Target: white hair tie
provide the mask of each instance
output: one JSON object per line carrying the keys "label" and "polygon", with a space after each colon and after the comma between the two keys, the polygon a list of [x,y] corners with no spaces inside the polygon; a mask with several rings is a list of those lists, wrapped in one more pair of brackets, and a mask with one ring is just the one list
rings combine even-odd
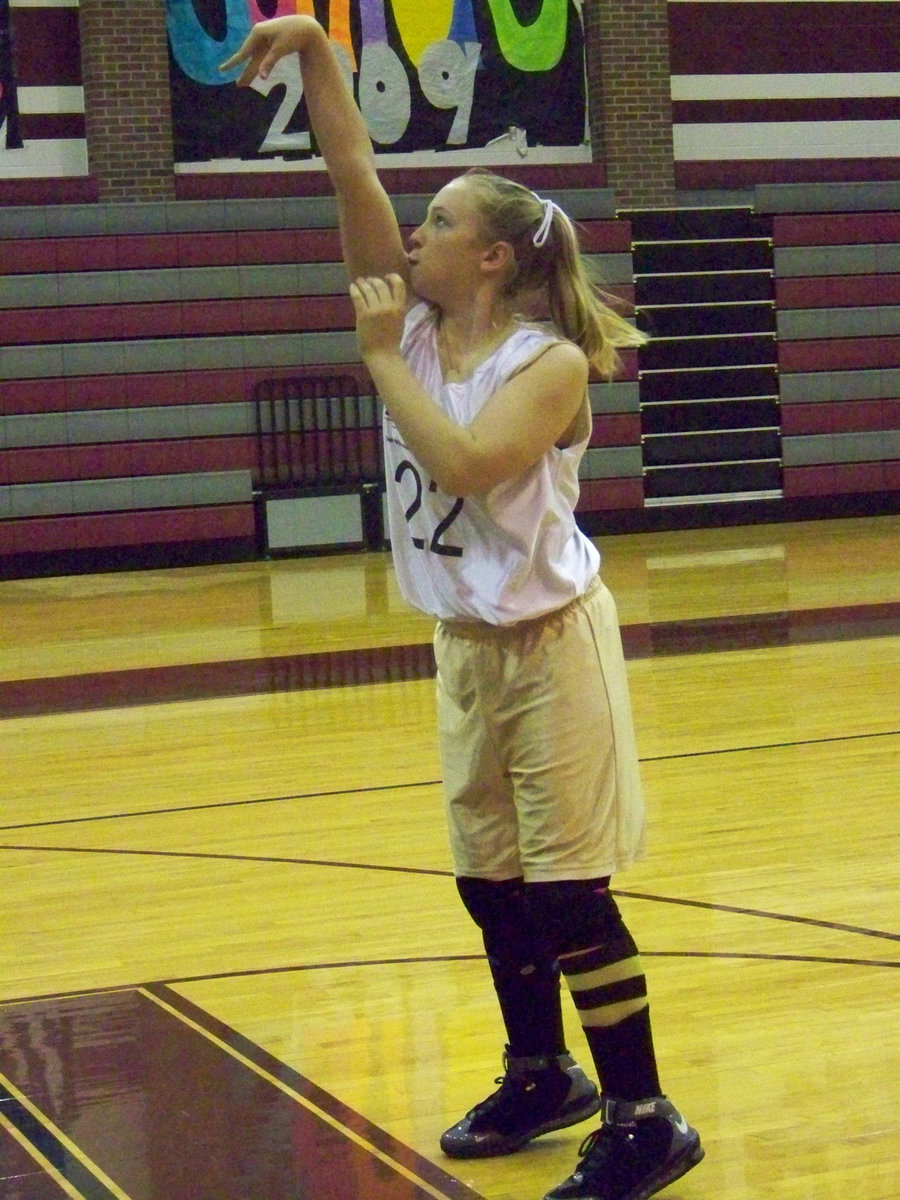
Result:
{"label": "white hair tie", "polygon": [[542,220],[533,236],[533,245],[538,248],[545,244],[551,228],[554,214],[558,212],[563,215],[563,210],[553,200],[542,198],[536,195],[543,208]]}

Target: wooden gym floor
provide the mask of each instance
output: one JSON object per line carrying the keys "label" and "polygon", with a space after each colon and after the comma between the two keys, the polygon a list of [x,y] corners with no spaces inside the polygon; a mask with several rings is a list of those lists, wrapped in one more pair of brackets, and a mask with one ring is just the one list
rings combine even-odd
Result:
{"label": "wooden gym floor", "polygon": [[[429,621],[403,608],[384,554],[350,555],[205,568],[0,583],[0,864],[4,898],[0,952],[0,1191],[1,1200],[422,1200],[537,1200],[571,1170],[587,1125],[544,1138],[510,1159],[454,1164],[437,1150],[438,1133],[492,1088],[504,1041],[477,933],[462,912],[447,867],[433,713]],[[620,606],[650,818],[649,857],[613,885],[645,956],[664,1087],[702,1133],[708,1157],[665,1194],[676,1200],[896,1200],[900,1192],[898,949],[900,922],[900,517],[602,538],[603,573]],[[587,1063],[580,1031],[569,1021],[570,1047]]]}

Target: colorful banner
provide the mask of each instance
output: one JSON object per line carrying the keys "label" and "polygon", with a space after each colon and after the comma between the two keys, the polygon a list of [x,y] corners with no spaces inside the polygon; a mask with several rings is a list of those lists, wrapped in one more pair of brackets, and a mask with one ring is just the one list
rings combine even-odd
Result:
{"label": "colorful banner", "polygon": [[498,139],[511,137],[524,157],[530,147],[579,147],[585,144],[586,112],[583,31],[576,0],[314,0],[166,0],[170,51],[175,160],[179,165],[228,160],[255,162],[313,159],[315,150],[310,136],[297,55],[281,60],[266,82],[258,81],[248,90],[233,87],[237,71],[223,77],[217,66],[241,44],[255,21],[296,12],[314,13],[326,29],[350,79],[377,151],[403,153],[481,148]]}

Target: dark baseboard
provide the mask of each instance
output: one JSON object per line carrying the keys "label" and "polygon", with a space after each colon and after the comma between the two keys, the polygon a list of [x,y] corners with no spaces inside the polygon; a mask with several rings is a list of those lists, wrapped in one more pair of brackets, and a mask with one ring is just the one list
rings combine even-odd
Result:
{"label": "dark baseboard", "polygon": [[[685,529],[694,529],[892,515],[900,514],[900,491],[834,496],[726,503],[712,503],[578,513],[579,527],[591,537]],[[4,580],[211,565],[259,560],[262,556],[253,536],[205,541],[0,555],[0,581]],[[308,557],[349,552],[363,547],[314,547],[277,557]]]}
{"label": "dark baseboard", "polygon": [[900,514],[900,491],[857,493],[837,496],[745,501],[663,505],[659,507],[577,513],[580,528],[589,536],[686,529],[708,528],[887,515]]}
{"label": "dark baseboard", "polygon": [[195,542],[173,543],[44,552],[28,552],[0,556],[0,580],[174,568],[250,561],[257,557],[254,537],[244,537]]}

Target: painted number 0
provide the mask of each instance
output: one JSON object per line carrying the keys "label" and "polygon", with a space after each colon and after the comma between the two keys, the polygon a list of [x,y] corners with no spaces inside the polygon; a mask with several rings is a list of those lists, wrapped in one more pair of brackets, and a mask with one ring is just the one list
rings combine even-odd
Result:
{"label": "painted number 0", "polygon": [[[436,554],[454,557],[461,557],[463,553],[462,547],[446,543],[442,539],[463,508],[464,497],[457,497],[449,511],[436,526],[427,549]],[[411,502],[407,507],[404,514],[406,520],[409,525],[422,506],[423,488],[422,479],[415,465],[408,460],[403,460],[397,467],[394,478],[398,485],[406,473],[412,473],[415,486],[415,493]],[[412,536],[413,545],[425,551],[426,545],[424,539],[417,536]],[[434,492],[438,490],[436,484],[432,481],[429,486],[429,491]]]}

